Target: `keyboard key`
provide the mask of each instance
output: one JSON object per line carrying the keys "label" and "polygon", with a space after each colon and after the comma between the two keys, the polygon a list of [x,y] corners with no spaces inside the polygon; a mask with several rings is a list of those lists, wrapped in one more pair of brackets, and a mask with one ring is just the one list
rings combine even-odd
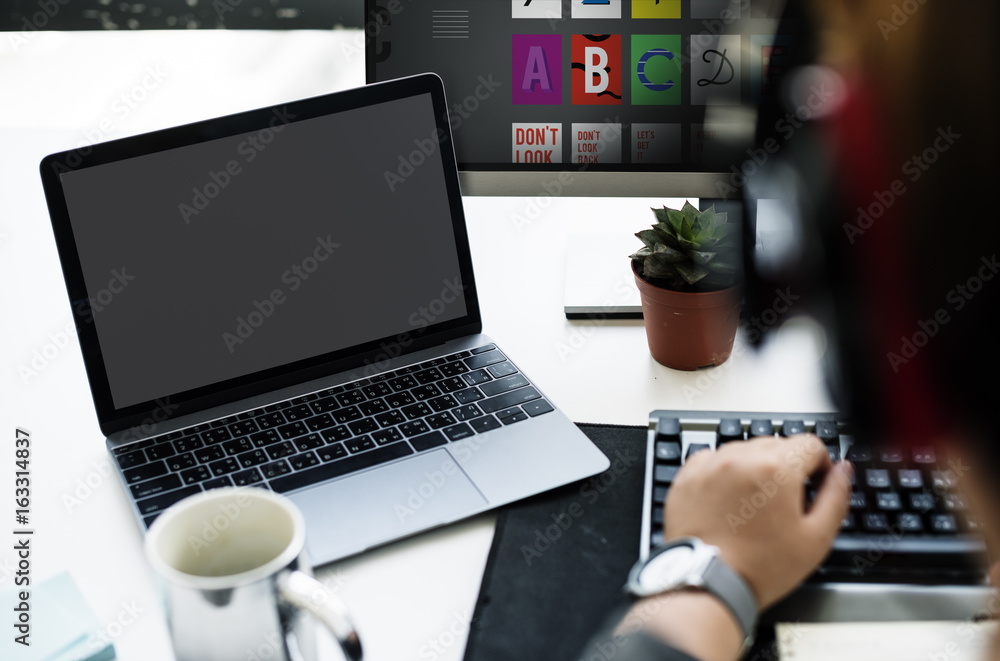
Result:
{"label": "keyboard key", "polygon": [[442,394],[435,384],[428,384],[426,385],[422,385],[412,389],[409,391],[413,398],[419,402],[422,402],[441,395]]}
{"label": "keyboard key", "polygon": [[473,370],[489,366],[496,363],[502,362],[507,359],[498,350],[494,350],[474,355],[464,360],[467,366]]}
{"label": "keyboard key", "polygon": [[[479,403],[480,408],[485,412],[491,413],[506,408],[524,403],[538,398],[541,396],[533,386],[528,386],[487,399]],[[461,400],[456,393],[456,399]]]}
{"label": "keyboard key", "polygon": [[226,454],[222,446],[208,446],[197,450],[193,453],[196,459],[200,463],[208,463],[223,458]]}
{"label": "keyboard key", "polygon": [[468,386],[473,386],[492,381],[494,377],[485,369],[480,369],[464,374],[462,378]]}
{"label": "keyboard key", "polygon": [[485,397],[477,388],[473,387],[458,391],[453,393],[456,400],[461,404],[466,404],[478,401],[484,399]]}
{"label": "keyboard key", "polygon": [[950,514],[934,514],[930,516],[930,528],[933,532],[946,534],[957,532],[957,524],[954,516]]}
{"label": "keyboard key", "polygon": [[364,393],[370,400],[379,398],[386,395],[392,394],[393,390],[389,384],[384,382],[379,382],[374,384],[367,386],[362,389]]}
{"label": "keyboard key", "polygon": [[[849,532],[855,530],[856,526],[855,520],[855,516],[853,512],[848,512],[846,516],[842,520],[840,530],[844,532]],[[804,433],[802,432],[795,432],[798,433]]]}
{"label": "keyboard key", "polygon": [[315,449],[324,445],[325,441],[321,438],[319,434],[310,434],[296,440],[293,442],[297,450],[301,452],[304,452]]}
{"label": "keyboard key", "polygon": [[475,433],[471,427],[465,423],[460,423],[452,426],[443,428],[442,431],[450,442],[458,441],[473,436]]}
{"label": "keyboard key", "polygon": [[270,486],[275,492],[282,493],[357,471],[412,454],[413,450],[404,442],[388,444],[371,451],[348,457],[301,471],[272,480]]}
{"label": "keyboard key", "polygon": [[384,429],[373,432],[371,435],[372,440],[378,445],[385,445],[389,443],[403,439],[403,436],[400,431],[394,428]]}
{"label": "keyboard key", "polygon": [[669,488],[665,486],[654,486],[653,495],[653,500],[654,504],[660,504],[665,503],[669,490]]}
{"label": "keyboard key", "polygon": [[302,453],[289,459],[291,466],[296,470],[300,470],[314,466],[320,463],[320,462],[316,455],[312,452]]}
{"label": "keyboard key", "polygon": [[272,412],[254,419],[257,424],[262,430],[281,426],[287,423],[287,422],[280,412]]}
{"label": "keyboard key", "polygon": [[305,434],[309,431],[304,422],[300,421],[296,421],[282,426],[277,429],[280,436],[284,439],[288,440]]}
{"label": "keyboard key", "polygon": [[884,469],[868,469],[865,471],[866,479],[866,484],[869,488],[876,489],[884,489],[889,487],[890,485],[888,470]]}
{"label": "keyboard key", "polygon": [[657,465],[654,470],[654,481],[661,484],[671,484],[674,480],[680,468],[679,466],[663,465]]}
{"label": "keyboard key", "polygon": [[267,449],[267,453],[272,460],[281,458],[296,454],[297,450],[291,442],[286,441],[282,443],[270,446]]}
{"label": "keyboard key", "polygon": [[897,511],[902,509],[902,502],[898,493],[892,492],[880,492],[876,494],[876,504],[878,509],[889,511]]}
{"label": "keyboard key", "polygon": [[388,411],[389,407],[383,399],[377,398],[358,405],[359,410],[366,416],[371,416]]}
{"label": "keyboard key", "polygon": [[655,433],[657,440],[668,441],[679,441],[681,431],[680,422],[678,418],[670,416],[660,416],[657,420]]}
{"label": "keyboard key", "polygon": [[192,485],[210,479],[212,476],[211,472],[207,466],[200,465],[182,472],[180,476],[185,485]]}
{"label": "keyboard key", "polygon": [[185,452],[190,452],[196,449],[203,447],[204,443],[199,437],[187,437],[174,441],[174,446],[178,452],[184,453]]}
{"label": "keyboard key", "polygon": [[417,402],[417,403],[404,407],[401,410],[408,419],[412,420],[426,416],[432,413],[432,411],[428,404],[424,402]]}
{"label": "keyboard key", "polygon": [[886,449],[879,452],[879,457],[881,462],[887,464],[897,464],[902,462],[903,458],[902,452],[896,449]]}
{"label": "keyboard key", "polygon": [[518,371],[511,363],[504,361],[506,362],[498,363],[487,368],[490,374],[495,378],[501,378],[515,373]]}
{"label": "keyboard key", "polygon": [[773,436],[775,432],[772,422],[770,420],[760,419],[751,420],[749,432],[749,437]]}
{"label": "keyboard key", "polygon": [[447,378],[441,381],[436,384],[443,393],[451,393],[468,387],[468,384],[462,379],[456,377],[454,378]]}
{"label": "keyboard key", "polygon": [[871,532],[885,532],[888,528],[888,522],[887,515],[882,513],[866,513],[862,515],[862,521],[864,530]]}
{"label": "keyboard key", "polygon": [[316,452],[322,462],[328,462],[348,456],[348,452],[341,442],[321,448]]}
{"label": "keyboard key", "polygon": [[785,420],[782,425],[781,435],[787,437],[806,433],[806,426],[802,420]]}
{"label": "keyboard key", "polygon": [[929,446],[924,446],[922,447],[917,447],[912,450],[912,454],[913,462],[919,464],[932,465],[937,463],[936,453],[934,448]]}
{"label": "keyboard key", "polygon": [[918,533],[923,531],[922,517],[918,514],[910,512],[899,513],[897,520],[897,524],[903,532]]}
{"label": "keyboard key", "polygon": [[146,449],[145,452],[149,459],[152,460],[166,459],[173,455],[177,452],[172,443],[168,442],[162,442]]}
{"label": "keyboard key", "polygon": [[259,431],[258,425],[251,419],[244,420],[240,420],[235,423],[228,426],[228,428],[234,437],[248,435]]}
{"label": "keyboard key", "polygon": [[848,448],[845,459],[856,465],[870,462],[872,459],[872,454],[869,447],[855,444]]}
{"label": "keyboard key", "polygon": [[498,416],[502,425],[509,425],[528,419],[528,415],[521,411],[518,411],[503,417]]}
{"label": "keyboard key", "polygon": [[137,504],[140,514],[144,516],[162,511],[174,504],[187,497],[201,492],[201,487],[197,486],[191,486],[154,497],[138,501]]}
{"label": "keyboard key", "polygon": [[924,484],[921,471],[914,469],[900,469],[898,472],[898,483],[900,488],[907,489],[922,489]]}
{"label": "keyboard key", "polygon": [[917,493],[909,495],[910,509],[919,512],[928,512],[935,509],[935,499],[932,493]]}
{"label": "keyboard key", "polygon": [[213,475],[217,477],[231,473],[240,469],[241,467],[238,461],[233,457],[227,457],[219,461],[214,462],[209,465]]}
{"label": "keyboard key", "polygon": [[852,491],[850,495],[850,508],[855,509],[865,509],[867,506],[867,498],[865,493],[863,492]]}
{"label": "keyboard key", "polygon": [[421,420],[414,420],[399,426],[400,431],[406,436],[409,437],[429,431],[429,427]]}
{"label": "keyboard key", "polygon": [[655,456],[658,461],[670,463],[680,463],[681,457],[681,447],[680,443],[671,441],[659,441],[655,443]]}
{"label": "keyboard key", "polygon": [[182,455],[177,455],[168,459],[166,463],[170,471],[178,471],[195,466],[197,463],[192,453],[186,453]]}
{"label": "keyboard key", "polygon": [[247,468],[253,467],[270,461],[270,458],[264,450],[260,449],[256,449],[249,452],[238,455],[236,458],[242,467]]}
{"label": "keyboard key", "polygon": [[406,421],[405,416],[399,411],[389,411],[375,416],[375,418],[381,426],[386,427],[394,426],[402,423]]}
{"label": "keyboard key", "polygon": [[369,450],[375,447],[374,441],[368,436],[361,436],[344,442],[344,446],[350,453],[354,454]]}
{"label": "keyboard key", "polygon": [[832,462],[836,463],[836,462],[840,461],[841,457],[840,449],[839,445],[826,445],[825,447],[830,458]]}
{"label": "keyboard key", "polygon": [[349,407],[362,402],[366,399],[362,391],[358,389],[351,390],[348,390],[335,396],[335,398],[342,407]]}
{"label": "keyboard key", "polygon": [[480,386],[480,390],[488,397],[490,397],[514,390],[529,385],[528,380],[520,373],[509,376],[486,383]]}
{"label": "keyboard key", "polygon": [[946,509],[951,512],[956,512],[965,511],[967,508],[967,503],[964,497],[958,493],[949,493],[942,496],[942,501],[945,508]]}
{"label": "keyboard key", "polygon": [[388,383],[394,392],[399,393],[407,390],[418,385],[415,379],[411,375],[407,374],[390,380]]}
{"label": "keyboard key", "polygon": [[523,410],[531,417],[535,417],[554,410],[554,407],[544,399],[539,399],[523,404],[522,406]]}
{"label": "keyboard key", "polygon": [[[455,360],[438,367],[443,377],[454,377],[468,372],[469,368],[464,363],[459,360]],[[510,363],[504,363],[508,365]]]}
{"label": "keyboard key", "polygon": [[444,376],[437,367],[421,371],[414,374],[413,377],[419,385],[427,385],[444,378]]}
{"label": "keyboard key", "polygon": [[310,403],[310,406],[316,414],[321,414],[333,411],[341,407],[334,397],[327,397]]}
{"label": "keyboard key", "polygon": [[174,474],[169,474],[158,478],[133,485],[130,488],[132,495],[135,499],[145,498],[177,488],[183,485],[178,475]]}
{"label": "keyboard key", "polygon": [[223,427],[206,430],[201,436],[206,443],[220,443],[231,439],[232,436],[227,428]]}
{"label": "keyboard key", "polygon": [[483,417],[479,417],[469,421],[470,426],[478,433],[485,433],[491,430],[501,427],[501,423],[492,415],[487,415]]}
{"label": "keyboard key", "polygon": [[360,435],[369,433],[378,429],[378,424],[373,418],[366,418],[348,424],[348,427],[354,435]]}
{"label": "keyboard key", "polygon": [[268,429],[251,435],[250,438],[254,445],[254,446],[259,448],[281,441],[281,437],[275,429]]}
{"label": "keyboard key", "polygon": [[741,421],[737,419],[727,418],[720,420],[719,427],[717,433],[717,442],[724,443],[734,441],[740,441],[744,440],[744,433]]}
{"label": "keyboard key", "polygon": [[434,412],[439,413],[458,406],[457,400],[450,395],[445,395],[431,399],[427,403]]}
{"label": "keyboard key", "polygon": [[123,471],[123,474],[128,484],[133,484],[164,475],[167,471],[167,466],[165,462],[161,460],[146,464]]}
{"label": "keyboard key", "polygon": [[394,409],[398,409],[415,402],[415,398],[408,392],[400,392],[386,397],[385,400],[389,407]]}
{"label": "keyboard key", "polygon": [[223,448],[227,454],[231,456],[246,452],[254,449],[251,439],[247,437],[241,437],[236,439],[223,443]]}
{"label": "keyboard key", "polygon": [[469,404],[464,406],[460,406],[452,410],[451,412],[458,421],[466,421],[483,415],[483,412],[474,404]]}
{"label": "keyboard key", "polygon": [[118,455],[117,460],[120,467],[124,470],[146,463],[147,459],[144,450],[140,449],[124,454]]}
{"label": "keyboard key", "polygon": [[236,486],[246,486],[263,481],[263,478],[258,470],[256,468],[232,474],[232,480]]}
{"label": "keyboard key", "polygon": [[325,413],[323,414],[306,419],[305,422],[307,429],[312,432],[318,432],[336,425],[337,423],[329,413]]}
{"label": "keyboard key", "polygon": [[472,349],[471,354],[475,355],[479,354],[496,349],[496,346],[493,344],[488,344]]}
{"label": "keyboard key", "polygon": [[326,442],[329,443],[345,440],[351,436],[350,430],[345,426],[339,426],[334,428],[325,430],[320,434]]}
{"label": "keyboard key", "polygon": [[692,456],[698,452],[706,450],[711,450],[711,446],[707,444],[693,443],[689,445],[685,460],[689,460]]}
{"label": "keyboard key", "polygon": [[287,462],[283,458],[282,460],[273,462],[260,467],[260,470],[265,479],[272,479],[291,473],[291,469]]}
{"label": "keyboard key", "polygon": [[837,441],[840,435],[837,423],[833,420],[816,420],[815,433],[825,444],[832,444],[833,441]]}
{"label": "keyboard key", "polygon": [[428,416],[425,421],[430,427],[432,429],[440,429],[446,426],[452,425],[456,423],[456,421],[453,416],[446,412]]}
{"label": "keyboard key", "polygon": [[291,422],[305,419],[313,416],[314,414],[313,410],[306,404],[299,404],[301,405],[291,407],[283,411],[284,415],[289,422]]}
{"label": "keyboard key", "polygon": [[933,470],[931,473],[931,477],[933,488],[937,491],[952,489],[957,486],[957,480],[953,472],[949,470],[944,471],[938,470]]}
{"label": "keyboard key", "polygon": [[331,414],[338,423],[343,424],[360,419],[363,417],[357,406],[350,406],[350,407],[339,409]]}

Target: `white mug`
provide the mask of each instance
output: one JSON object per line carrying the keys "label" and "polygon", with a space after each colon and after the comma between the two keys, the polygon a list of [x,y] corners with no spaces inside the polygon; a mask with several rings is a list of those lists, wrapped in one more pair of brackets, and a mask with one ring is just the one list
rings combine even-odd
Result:
{"label": "white mug", "polygon": [[146,535],[145,549],[148,560],[163,582],[167,616],[174,650],[179,661],[239,661],[250,658],[266,658],[278,661],[314,661],[317,657],[314,617],[327,627],[337,639],[345,656],[353,661],[361,659],[361,644],[344,605],[313,577],[305,552],[305,523],[302,514],[288,498],[259,488],[218,488],[185,498],[156,518]]}

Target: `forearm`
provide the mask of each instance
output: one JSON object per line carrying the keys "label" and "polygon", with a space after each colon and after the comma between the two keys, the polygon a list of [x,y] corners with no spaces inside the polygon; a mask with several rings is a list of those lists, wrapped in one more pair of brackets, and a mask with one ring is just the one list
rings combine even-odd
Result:
{"label": "forearm", "polygon": [[640,600],[631,608],[616,632],[623,634],[639,629],[660,640],[702,661],[733,661],[737,658],[743,642],[743,636],[735,618],[721,601],[709,593],[689,590],[658,595]]}

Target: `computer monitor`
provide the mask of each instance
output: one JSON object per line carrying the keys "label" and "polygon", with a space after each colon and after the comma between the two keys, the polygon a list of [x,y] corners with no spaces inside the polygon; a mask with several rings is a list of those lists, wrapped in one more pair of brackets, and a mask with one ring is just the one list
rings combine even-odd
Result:
{"label": "computer monitor", "polygon": [[774,94],[772,79],[787,57],[786,46],[774,30],[784,2],[768,0],[365,0],[366,78],[369,83],[431,70],[444,78],[464,194],[479,195],[661,196],[737,199],[746,176],[759,166],[752,144],[755,107],[764,96]]}

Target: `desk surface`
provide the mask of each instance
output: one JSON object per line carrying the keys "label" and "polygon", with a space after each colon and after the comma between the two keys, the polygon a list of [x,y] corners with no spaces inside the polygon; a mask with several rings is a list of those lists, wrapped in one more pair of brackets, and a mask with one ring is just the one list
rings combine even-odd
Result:
{"label": "desk surface", "polygon": [[[173,659],[154,582],[142,556],[141,537],[128,509],[123,488],[113,476],[92,405],[36,167],[42,155],[77,145],[363,84],[363,61],[358,32],[241,33],[197,31],[161,33],[49,33],[29,35],[25,42],[0,36],[0,87],[6,91],[0,119],[0,275],[3,316],[0,326],[3,366],[0,372],[0,433],[11,438],[17,425],[32,432],[32,527],[36,530],[32,570],[35,582],[68,569],[115,644],[119,659],[151,661]],[[732,358],[721,367],[690,374],[666,369],[650,359],[641,321],[567,321],[562,313],[566,246],[570,232],[636,231],[649,222],[649,206],[663,200],[662,199],[466,198],[466,211],[485,328],[575,421],[641,425],[655,408],[814,411],[830,410],[821,374],[822,338],[808,323],[785,327],[775,343],[756,354],[739,338]],[[493,534],[494,517],[485,515],[320,569],[317,574],[352,608],[370,661],[393,661],[416,658],[459,659]],[[0,538],[0,589],[12,586],[16,554]],[[9,460],[0,471],[0,493],[13,493],[13,469]],[[632,287],[627,262],[622,254],[621,280]],[[38,622],[35,632],[41,637],[49,623]]]}

